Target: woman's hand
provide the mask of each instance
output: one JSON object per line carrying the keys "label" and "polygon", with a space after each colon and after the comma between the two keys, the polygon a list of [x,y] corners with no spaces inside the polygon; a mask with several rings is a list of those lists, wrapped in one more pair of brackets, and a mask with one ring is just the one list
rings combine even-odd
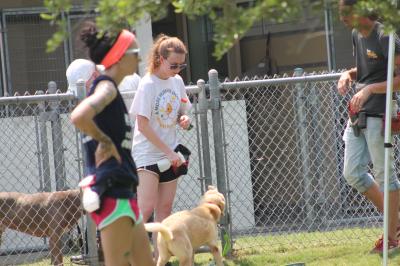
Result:
{"label": "woman's hand", "polygon": [[166,154],[168,159],[170,160],[172,166],[174,167],[178,167],[183,163],[179,156],[176,152],[172,151]]}
{"label": "woman's hand", "polygon": [[179,117],[179,121],[178,121],[181,128],[186,129],[188,129],[191,123],[191,121],[189,117],[190,116],[184,115],[183,115]]}
{"label": "woman's hand", "polygon": [[121,163],[121,158],[116,148],[116,147],[110,138],[106,137],[105,137],[100,141],[99,141],[95,154],[96,167],[100,166],[103,163],[112,157],[116,157],[115,158],[119,163]]}

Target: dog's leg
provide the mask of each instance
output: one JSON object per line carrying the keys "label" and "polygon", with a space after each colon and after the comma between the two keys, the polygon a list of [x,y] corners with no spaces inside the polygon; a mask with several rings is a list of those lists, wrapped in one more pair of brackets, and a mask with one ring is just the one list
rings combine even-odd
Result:
{"label": "dog's leg", "polygon": [[62,246],[61,235],[60,236],[57,232],[53,231],[50,236],[49,241],[49,245],[51,257],[51,261],[53,265],[62,266],[63,264]]}
{"label": "dog's leg", "polygon": [[157,266],[165,266],[166,264],[169,260],[169,258],[167,258],[159,256],[157,262]]}
{"label": "dog's leg", "polygon": [[223,261],[221,253],[218,247],[217,243],[212,243],[208,245],[214,258],[216,265],[217,266],[223,266]]}
{"label": "dog's leg", "polygon": [[179,266],[192,266],[194,263],[194,259],[193,261],[194,255],[193,250],[191,249],[186,250],[186,251],[184,255],[180,254],[178,258],[179,260]]}
{"label": "dog's leg", "polygon": [[172,255],[169,251],[167,245],[166,241],[161,237],[159,236],[157,243],[158,251],[158,260],[156,257],[157,261],[157,266],[165,266],[165,265],[169,260]]}
{"label": "dog's leg", "polygon": [[179,259],[179,266],[191,266],[193,265],[192,256],[190,256],[190,257],[182,259]]}
{"label": "dog's leg", "polygon": [[192,244],[188,236],[189,235],[178,235],[168,245],[168,250],[171,254],[178,258],[179,262],[179,266],[192,266],[193,264],[193,253],[194,253],[193,249]]}

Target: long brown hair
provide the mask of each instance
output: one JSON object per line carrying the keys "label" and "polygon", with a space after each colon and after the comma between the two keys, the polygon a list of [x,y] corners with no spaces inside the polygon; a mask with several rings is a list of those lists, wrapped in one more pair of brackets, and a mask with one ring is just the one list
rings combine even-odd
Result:
{"label": "long brown hair", "polygon": [[149,64],[147,69],[149,73],[153,73],[159,67],[161,63],[160,58],[162,57],[167,58],[172,52],[182,54],[187,54],[187,49],[183,43],[180,39],[176,37],[172,37],[162,34],[157,37],[157,38],[150,52],[148,60]]}

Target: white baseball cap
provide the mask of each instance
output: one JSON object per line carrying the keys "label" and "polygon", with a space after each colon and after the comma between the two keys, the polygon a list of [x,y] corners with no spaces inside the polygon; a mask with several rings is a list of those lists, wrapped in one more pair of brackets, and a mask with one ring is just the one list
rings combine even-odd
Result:
{"label": "white baseball cap", "polygon": [[85,82],[88,81],[96,70],[96,65],[91,61],[84,59],[76,59],[69,65],[66,71],[66,75],[68,83],[68,90],[76,95],[77,90],[76,83],[81,79],[85,81]]}

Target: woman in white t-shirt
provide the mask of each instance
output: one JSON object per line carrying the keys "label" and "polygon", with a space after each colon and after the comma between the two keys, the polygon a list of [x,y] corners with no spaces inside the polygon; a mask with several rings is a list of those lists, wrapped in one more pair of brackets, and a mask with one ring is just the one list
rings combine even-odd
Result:
{"label": "woman in white t-shirt", "polygon": [[[143,214],[144,223],[148,220],[154,209],[155,213],[154,220],[160,222],[171,214],[173,202],[177,187],[177,178],[172,168],[180,166],[182,162],[179,156],[174,150],[178,145],[177,136],[177,125],[186,130],[190,125],[190,119],[186,114],[191,105],[186,94],[183,79],[177,74],[186,67],[185,59],[187,51],[185,45],[177,38],[163,35],[154,44],[149,57],[148,73],[142,78],[129,112],[136,120],[134,132],[132,154],[138,169],[139,185],[137,190],[139,207]],[[162,173],[156,163],[166,158],[170,160],[172,167]]]}

